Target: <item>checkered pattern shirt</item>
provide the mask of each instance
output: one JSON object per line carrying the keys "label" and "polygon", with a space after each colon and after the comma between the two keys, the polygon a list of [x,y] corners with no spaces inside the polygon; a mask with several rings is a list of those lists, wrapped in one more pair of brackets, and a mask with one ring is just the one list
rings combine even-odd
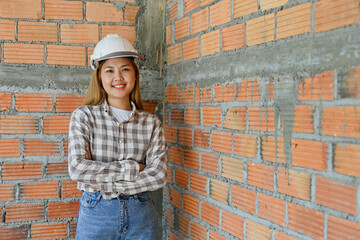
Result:
{"label": "checkered pattern shirt", "polygon": [[[163,187],[166,183],[167,157],[167,147],[163,131],[160,120],[155,115],[142,111],[136,109],[132,102],[132,111],[127,120],[120,124],[111,113],[108,105],[105,101],[102,105],[81,106],[72,113],[69,129],[69,143],[68,166],[69,172],[71,179],[78,182],[78,189],[89,192],[95,192],[100,191],[93,186],[98,186],[104,198],[109,199],[117,197],[121,192],[125,195],[131,195],[146,191],[153,191]],[[90,146],[92,160],[85,159],[86,150],[86,146]],[[146,164],[146,168],[139,173],[139,163]]]}

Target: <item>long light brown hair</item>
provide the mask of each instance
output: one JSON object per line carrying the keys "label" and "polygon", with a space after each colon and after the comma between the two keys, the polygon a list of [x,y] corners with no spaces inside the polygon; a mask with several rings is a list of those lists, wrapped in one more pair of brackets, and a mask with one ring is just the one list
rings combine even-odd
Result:
{"label": "long light brown hair", "polygon": [[[106,60],[100,63],[97,67],[93,73],[83,105],[99,105],[103,103],[107,98],[107,94],[104,88],[103,87],[101,79],[101,70],[103,65]],[[129,96],[130,100],[131,101],[135,103],[137,109],[143,110],[143,103],[140,92],[139,80],[140,76],[139,69],[137,65],[132,58],[128,58],[130,61],[135,71],[135,77],[136,79],[134,88],[131,92]]]}

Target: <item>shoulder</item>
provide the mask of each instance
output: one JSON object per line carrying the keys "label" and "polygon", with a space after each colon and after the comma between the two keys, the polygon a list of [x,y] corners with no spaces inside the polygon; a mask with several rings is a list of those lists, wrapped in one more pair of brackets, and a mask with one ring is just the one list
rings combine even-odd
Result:
{"label": "shoulder", "polygon": [[72,112],[72,117],[82,118],[91,116],[92,115],[96,112],[100,112],[102,108],[102,106],[100,105],[84,105],[77,108],[77,109]]}
{"label": "shoulder", "polygon": [[161,125],[161,121],[160,121],[159,117],[154,114],[141,110],[136,110],[136,114],[139,120],[141,121],[141,120],[146,122],[150,124],[151,122],[154,125]]}

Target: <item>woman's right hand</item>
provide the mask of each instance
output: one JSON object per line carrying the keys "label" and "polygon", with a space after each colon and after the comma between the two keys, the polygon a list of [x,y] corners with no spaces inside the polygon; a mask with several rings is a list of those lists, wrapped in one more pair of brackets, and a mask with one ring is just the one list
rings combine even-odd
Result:
{"label": "woman's right hand", "polygon": [[146,165],[144,164],[139,163],[139,168],[140,166],[139,172],[143,171],[146,167]]}

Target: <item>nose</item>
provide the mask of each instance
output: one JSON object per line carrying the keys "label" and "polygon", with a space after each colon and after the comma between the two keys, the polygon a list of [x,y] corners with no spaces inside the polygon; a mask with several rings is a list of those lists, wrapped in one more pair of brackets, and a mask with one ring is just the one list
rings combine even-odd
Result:
{"label": "nose", "polygon": [[115,76],[114,77],[116,78],[114,79],[119,81],[124,79],[122,72],[120,70],[116,70],[118,71],[115,71]]}

